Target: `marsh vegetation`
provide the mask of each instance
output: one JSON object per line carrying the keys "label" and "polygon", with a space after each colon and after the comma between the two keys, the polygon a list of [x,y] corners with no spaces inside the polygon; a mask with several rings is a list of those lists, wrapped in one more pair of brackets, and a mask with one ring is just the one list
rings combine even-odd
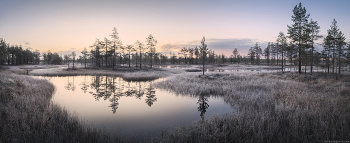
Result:
{"label": "marsh vegetation", "polygon": [[[22,140],[30,137],[35,141],[43,141],[47,139],[60,141],[73,140],[96,142],[100,141],[107,142],[197,142],[278,142],[287,140],[291,142],[308,142],[330,140],[347,140],[349,136],[350,101],[350,79],[346,72],[335,80],[334,75],[325,73],[301,74],[293,72],[278,72],[269,70],[263,71],[230,70],[234,68],[247,68],[247,66],[230,65],[210,67],[228,71],[224,72],[207,72],[205,76],[197,72],[186,72],[186,69],[193,68],[188,66],[181,68],[163,68],[164,71],[149,71],[154,73],[161,72],[171,73],[166,75],[161,79],[153,81],[127,81],[117,75],[123,74],[137,78],[143,74],[119,72],[112,76],[68,76],[58,77],[54,76],[43,77],[47,80],[24,76],[14,75],[3,75],[1,81],[2,87],[1,92],[2,106],[13,105],[3,109],[3,126],[2,130],[12,128],[12,132],[3,135],[2,141]],[[28,95],[45,95],[46,99],[40,96],[40,104],[30,104],[35,98],[26,99],[27,97],[7,99],[15,95],[16,97],[29,91]],[[135,120],[135,123],[124,123],[122,117],[131,113],[136,113],[133,118],[124,120]],[[44,137],[38,134],[50,129],[54,132],[50,135]],[[142,129],[138,133],[136,128],[142,127],[145,123],[154,129]],[[75,138],[73,134],[66,134],[67,130],[72,131],[74,126],[74,132],[82,136]],[[12,110],[19,110],[20,115],[10,116],[9,111],[18,112]],[[157,118],[160,120],[146,120],[146,114]],[[179,114],[179,107],[187,107],[182,109],[190,112]],[[36,117],[29,117],[29,111],[37,114]],[[101,124],[101,121],[107,123],[112,120],[119,121],[109,124]],[[21,125],[17,125],[11,121],[17,119]],[[55,84],[56,91],[52,98],[54,86],[49,81]],[[19,92],[10,92],[17,88],[23,89]],[[170,121],[177,116],[176,125]],[[91,113],[101,107],[102,111]],[[36,89],[38,86],[42,87],[47,90]],[[21,98],[22,102],[13,103]],[[257,66],[248,66],[260,70]],[[49,126],[42,127],[43,122]],[[191,119],[180,118],[181,117],[191,117]],[[22,135],[22,138],[17,138],[17,135]],[[127,124],[134,125],[126,128]],[[219,107],[226,104],[226,108]],[[29,109],[22,110],[22,106]],[[163,109],[177,109],[175,111]],[[38,119],[31,122],[32,118]],[[175,106],[163,106],[172,104]],[[39,132],[35,135],[31,133]]]}

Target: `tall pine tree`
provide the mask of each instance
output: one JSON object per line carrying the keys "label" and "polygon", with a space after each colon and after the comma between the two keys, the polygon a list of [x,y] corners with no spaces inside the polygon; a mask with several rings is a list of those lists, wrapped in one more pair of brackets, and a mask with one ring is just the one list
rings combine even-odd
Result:
{"label": "tall pine tree", "polygon": [[302,42],[304,41],[306,32],[303,31],[305,31],[307,27],[306,26],[308,22],[309,14],[306,14],[306,10],[304,6],[303,8],[301,3],[298,4],[300,5],[296,5],[293,10],[292,21],[295,23],[291,26],[287,25],[288,29],[289,38],[294,42],[296,42],[298,43],[299,63],[299,67],[298,72],[301,73],[301,56],[303,43]]}

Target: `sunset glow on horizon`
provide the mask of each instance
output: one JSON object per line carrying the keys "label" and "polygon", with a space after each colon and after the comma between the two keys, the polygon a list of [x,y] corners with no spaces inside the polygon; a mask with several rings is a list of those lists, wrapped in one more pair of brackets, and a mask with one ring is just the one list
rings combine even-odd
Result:
{"label": "sunset glow on horizon", "polygon": [[[294,6],[301,2],[312,19],[318,22],[321,28],[320,35],[326,35],[331,23],[334,18],[338,21],[338,28],[344,33],[345,37],[350,36],[350,29],[348,25],[350,23],[350,19],[348,15],[350,10],[346,7],[350,5],[350,1],[319,1],[315,2],[310,0],[302,1],[208,1],[164,1],[160,0],[150,1],[115,1],[111,0],[93,1],[31,1],[5,0],[0,2],[0,18],[2,22],[0,28],[0,38],[4,38],[7,43],[21,45],[24,49],[28,48],[42,52],[50,50],[53,52],[62,53],[74,51],[81,51],[85,48],[90,50],[89,46],[93,44],[96,38],[103,40],[105,37],[109,39],[115,26],[123,45],[133,44],[138,40],[144,43],[146,39],[151,33],[158,42],[156,46],[158,52],[178,52],[181,47],[193,47],[200,44],[200,41],[204,35],[207,40],[208,48],[214,50],[218,53],[227,55],[231,55],[234,48],[237,48],[241,55],[246,55],[249,48],[253,46],[257,42],[262,48],[266,47],[267,42],[275,42],[280,31],[284,32],[287,36],[287,26],[292,24],[291,18]],[[318,42],[322,42],[321,38]]]}

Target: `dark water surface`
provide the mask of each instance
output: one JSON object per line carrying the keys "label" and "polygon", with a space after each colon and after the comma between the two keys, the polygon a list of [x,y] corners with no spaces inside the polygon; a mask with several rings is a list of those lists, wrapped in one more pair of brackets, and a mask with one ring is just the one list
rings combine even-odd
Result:
{"label": "dark water surface", "polygon": [[152,84],[160,80],[143,82],[128,82],[119,77],[105,76],[67,76],[65,77],[42,77],[54,83],[56,90],[53,97],[53,102],[60,105],[95,127],[100,127],[107,130],[112,135],[119,131],[124,134],[130,133],[138,137],[146,137],[161,132],[162,129],[189,124],[198,120],[219,114],[231,113],[234,109],[231,106],[225,103],[222,97],[214,96],[197,96],[177,95],[165,90],[155,88]]}

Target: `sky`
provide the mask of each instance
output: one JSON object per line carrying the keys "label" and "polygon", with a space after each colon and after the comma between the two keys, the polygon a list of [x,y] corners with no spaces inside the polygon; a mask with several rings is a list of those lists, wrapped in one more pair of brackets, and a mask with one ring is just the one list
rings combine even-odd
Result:
{"label": "sky", "polygon": [[[49,50],[63,55],[75,51],[79,53],[85,48],[90,49],[96,38],[102,39],[109,38],[114,27],[117,29],[119,37],[124,45],[133,44],[137,41],[145,42],[150,33],[158,42],[156,46],[157,52],[177,52],[183,47],[192,47],[199,46],[204,35],[209,48],[220,54],[231,55],[234,48],[237,48],[241,55],[246,55],[249,48],[258,42],[262,49],[266,48],[268,42],[275,42],[280,31],[287,35],[287,25],[292,25],[293,8],[300,2],[312,19],[319,23],[321,35],[325,35],[335,17],[338,27],[350,41],[350,17],[349,0],[303,0],[299,1],[291,0],[229,0],[225,1],[203,0],[141,0],[137,1],[129,0],[72,0],[68,1],[62,0],[47,0],[43,1],[35,0],[0,0],[0,37],[5,39],[7,43],[21,45],[25,48],[45,52]],[[322,39],[316,42],[321,43]]]}

